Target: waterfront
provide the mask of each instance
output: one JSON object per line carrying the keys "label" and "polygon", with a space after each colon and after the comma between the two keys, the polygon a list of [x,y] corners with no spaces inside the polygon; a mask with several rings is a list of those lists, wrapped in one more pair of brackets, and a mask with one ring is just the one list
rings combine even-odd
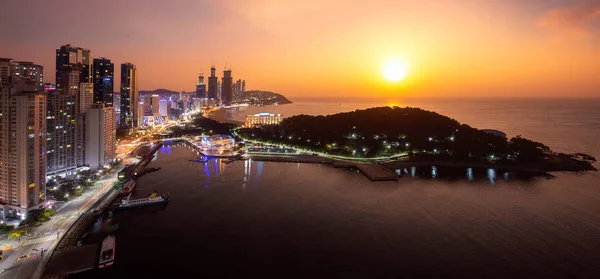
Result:
{"label": "waterfront", "polygon": [[[164,146],[151,166],[162,166],[161,170],[139,179],[136,195],[143,196],[152,191],[170,192],[173,201],[168,205],[120,213],[115,216],[118,224],[116,264],[112,268],[79,277],[134,276],[150,277],[190,274],[228,276],[282,275],[288,277],[318,274],[336,276],[365,277],[384,277],[391,274],[419,276],[475,276],[508,277],[515,274],[543,277],[593,274],[598,271],[600,241],[597,237],[597,229],[600,225],[600,196],[596,174],[558,174],[558,179],[500,180],[492,186],[483,173],[477,174],[478,180],[469,181],[465,178],[450,180],[432,179],[424,173],[422,178],[403,177],[399,182],[373,183],[360,174],[324,165],[238,161],[227,165],[213,161],[205,165],[187,161],[196,155],[184,146]],[[160,267],[149,267],[148,263],[160,258]]]}
{"label": "waterfront", "polygon": [[[138,277],[183,277],[187,275],[219,277],[274,275],[289,277],[318,276],[365,278],[398,277],[535,278],[596,277],[600,272],[600,240],[597,236],[600,225],[600,179],[597,173],[554,173],[558,178],[529,177],[515,179],[516,175],[497,173],[491,182],[489,170],[475,170],[470,181],[466,169],[453,170],[438,168],[417,168],[413,179],[409,173],[396,182],[372,182],[359,173],[325,165],[239,161],[228,164],[211,161],[206,164],[188,162],[198,156],[186,146],[167,146],[160,149],[155,160],[147,166],[163,168],[139,179],[135,195],[144,196],[154,190],[171,193],[170,205],[124,212],[116,215],[118,226],[116,264],[108,269],[81,274],[75,278]],[[489,105],[474,111],[477,106],[465,106],[454,115],[448,115],[477,127],[499,128],[511,135],[521,134],[546,143],[558,151],[582,151],[598,157],[599,110],[582,109],[587,107],[596,108],[587,101],[571,108],[563,102],[543,110],[521,104],[506,113],[488,112]],[[470,118],[474,123],[460,118]]]}

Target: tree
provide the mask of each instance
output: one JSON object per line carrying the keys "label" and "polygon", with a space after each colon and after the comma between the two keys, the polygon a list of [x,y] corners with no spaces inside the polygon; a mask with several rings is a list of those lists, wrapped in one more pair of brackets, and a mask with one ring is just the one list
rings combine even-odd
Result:
{"label": "tree", "polygon": [[9,237],[11,238],[15,238],[16,239],[27,234],[26,230],[22,229],[16,229],[18,230],[14,230],[9,233]]}

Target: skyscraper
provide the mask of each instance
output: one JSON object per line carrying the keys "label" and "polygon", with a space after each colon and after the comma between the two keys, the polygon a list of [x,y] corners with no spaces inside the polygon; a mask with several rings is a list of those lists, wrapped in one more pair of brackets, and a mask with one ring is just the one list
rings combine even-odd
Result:
{"label": "skyscraper", "polygon": [[218,87],[217,82],[218,84],[218,79],[216,75],[216,69],[213,65],[211,68],[211,74],[209,78],[208,79],[208,98],[211,99],[217,99],[217,93]]}
{"label": "skyscraper", "polygon": [[0,203],[0,214],[5,217],[9,216],[25,218],[27,210],[45,200],[46,162],[46,98],[40,86],[39,81],[34,72],[42,73],[43,68],[28,62],[14,62],[9,59],[0,59]]}
{"label": "skyscraper", "polygon": [[143,118],[143,111],[139,111],[139,97],[137,85],[137,70],[134,64],[130,63],[123,63],[121,66],[121,74],[120,95],[121,93],[120,125],[122,128],[129,129],[138,127],[138,122],[140,113]]}
{"label": "skyscraper", "polygon": [[77,101],[78,109],[76,119],[76,164],[78,167],[81,166],[86,165],[86,147],[87,141],[86,137],[87,133],[86,129],[87,130],[89,126],[87,122],[87,112],[91,107],[93,103],[94,95],[94,84],[90,82],[81,82],[79,85],[79,95]]}
{"label": "skyscraper", "polygon": [[150,98],[150,113],[153,115],[159,114],[159,95],[152,95]]}
{"label": "skyscraper", "polygon": [[169,115],[168,114],[168,100],[160,100],[159,103],[159,111],[160,115],[165,116]]}
{"label": "skyscraper", "polygon": [[223,104],[227,105],[231,105],[232,101],[233,101],[232,84],[232,80],[231,69],[229,69],[224,71],[222,86],[222,100]]}
{"label": "skyscraper", "polygon": [[203,73],[200,73],[199,77],[199,81],[196,85],[196,93],[195,97],[198,98],[208,98],[206,90],[206,85],[204,82],[204,77]]}
{"label": "skyscraper", "polygon": [[56,83],[58,91],[62,90],[60,86],[61,82],[62,74],[75,67],[80,71],[80,76],[79,78],[80,82],[93,82],[92,63],[91,50],[73,46],[67,44],[56,50]]}
{"label": "skyscraper", "polygon": [[94,89],[94,103],[103,103],[110,107],[114,106],[113,96],[114,84],[114,65],[110,59],[104,58],[94,58],[93,61],[93,65],[94,73],[93,77]]}
{"label": "skyscraper", "polygon": [[47,91],[47,99],[48,171],[49,175],[74,171],[77,167],[85,164],[85,112],[87,108],[93,101],[92,59],[90,50],[69,45],[64,45],[56,51],[56,91]]}
{"label": "skyscraper", "polygon": [[12,61],[13,66],[12,75],[17,77],[21,80],[25,80],[32,83],[35,91],[43,91],[43,67],[35,64],[31,62],[19,61]]}
{"label": "skyscraper", "polygon": [[92,169],[99,168],[111,162],[115,159],[116,147],[116,115],[113,107],[109,107],[104,104],[94,104],[87,110],[87,124],[88,126],[86,138],[87,142],[86,147],[86,164]]}

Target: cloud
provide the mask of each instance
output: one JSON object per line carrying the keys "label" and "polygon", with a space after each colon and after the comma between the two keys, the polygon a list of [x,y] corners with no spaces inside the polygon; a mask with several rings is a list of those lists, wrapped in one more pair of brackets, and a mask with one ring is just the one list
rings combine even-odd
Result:
{"label": "cloud", "polygon": [[545,28],[561,34],[566,34],[581,37],[600,36],[600,3],[593,3],[589,3],[569,6],[552,9],[548,11],[538,19],[538,25]]}

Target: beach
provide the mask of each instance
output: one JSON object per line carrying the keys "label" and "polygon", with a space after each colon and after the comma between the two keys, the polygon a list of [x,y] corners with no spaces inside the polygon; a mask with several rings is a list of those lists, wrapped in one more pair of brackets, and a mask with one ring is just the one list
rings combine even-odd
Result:
{"label": "beach", "polygon": [[208,114],[208,118],[210,118],[217,121],[225,123],[229,123],[237,125],[241,125],[240,126],[244,124],[244,122],[240,121],[233,120],[232,118],[227,116],[228,112],[227,109],[219,108],[216,109]]}

